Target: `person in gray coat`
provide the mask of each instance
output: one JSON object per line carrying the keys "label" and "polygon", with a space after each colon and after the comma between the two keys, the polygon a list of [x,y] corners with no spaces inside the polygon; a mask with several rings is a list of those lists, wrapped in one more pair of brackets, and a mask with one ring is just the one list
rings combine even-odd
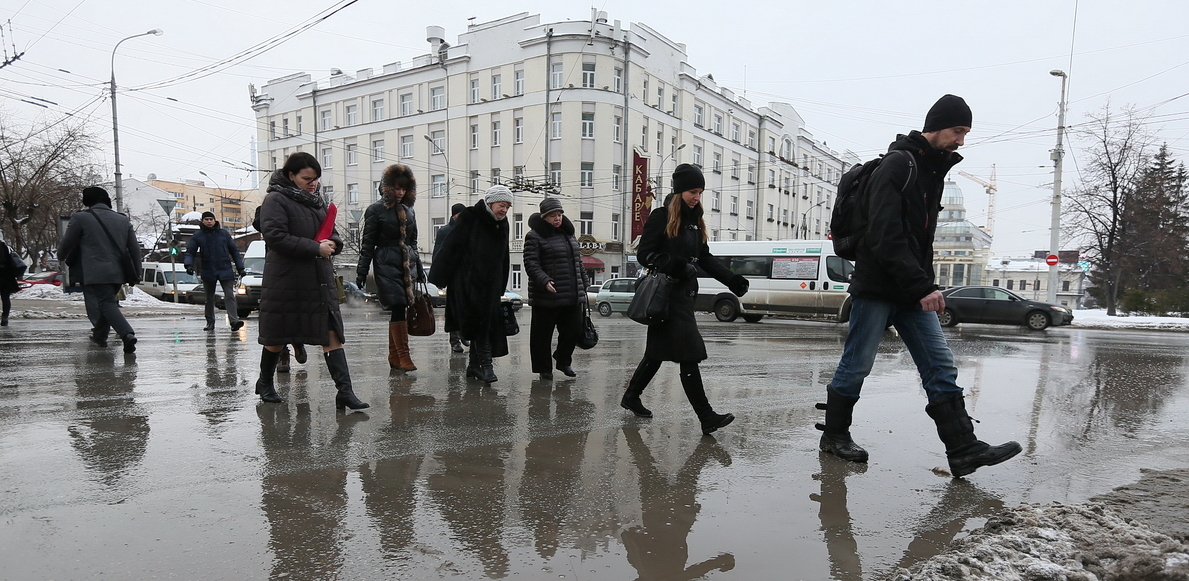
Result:
{"label": "person in gray coat", "polygon": [[283,401],[274,389],[274,372],[281,352],[287,344],[305,344],[322,345],[327,366],[337,389],[335,404],[338,409],[361,409],[371,407],[357,398],[354,392],[344,350],[344,326],[339,307],[336,281],[330,257],[341,251],[342,241],[332,230],[330,236],[319,240],[319,232],[329,213],[327,200],[317,192],[322,169],[319,163],[310,153],[296,152],[287,158],[285,164],[272,175],[260,212],[262,237],[267,244],[258,325],[258,342],[262,345],[261,374],[256,385],[256,392],[264,402],[279,403]]}
{"label": "person in gray coat", "polygon": [[583,311],[587,302],[586,292],[587,282],[573,223],[565,216],[561,201],[556,198],[546,198],[539,204],[540,212],[530,216],[528,222],[530,229],[524,240],[523,260],[529,280],[529,296],[532,307],[532,320],[530,330],[530,351],[532,372],[547,380],[553,377],[549,350],[555,329],[558,333],[558,345],[552,356],[558,370],[570,378],[577,375],[572,368],[572,358],[582,326]]}
{"label": "person in gray coat", "polygon": [[92,326],[91,341],[101,346],[106,346],[109,332],[113,328],[122,341],[125,354],[135,352],[137,340],[133,329],[121,312],[116,296],[122,284],[134,284],[139,280],[141,271],[141,248],[128,218],[112,210],[108,193],[101,187],[94,186],[83,189],[82,203],[89,209],[73,213],[58,248],[58,256],[68,264],[82,269],[82,284],[85,307]]}

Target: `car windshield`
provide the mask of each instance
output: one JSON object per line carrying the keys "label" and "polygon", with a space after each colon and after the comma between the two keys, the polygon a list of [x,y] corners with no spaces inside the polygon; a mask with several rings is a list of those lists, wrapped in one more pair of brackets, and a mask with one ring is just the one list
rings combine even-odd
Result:
{"label": "car windshield", "polygon": [[43,272],[34,274],[28,276],[23,280],[32,281],[38,281],[47,280],[57,274],[57,272],[47,271]]}
{"label": "car windshield", "polygon": [[164,277],[167,284],[173,284],[175,276],[177,284],[198,283],[200,279],[195,275],[188,274],[184,272],[170,272],[166,271],[161,273]]}
{"label": "car windshield", "polygon": [[245,271],[250,274],[263,275],[265,259],[256,257],[258,258],[248,258],[244,259]]}

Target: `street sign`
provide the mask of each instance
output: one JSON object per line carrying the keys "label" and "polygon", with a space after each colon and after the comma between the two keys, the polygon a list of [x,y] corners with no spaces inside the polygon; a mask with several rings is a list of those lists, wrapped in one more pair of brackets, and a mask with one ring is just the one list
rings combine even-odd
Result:
{"label": "street sign", "polygon": [[1049,254],[1045,259],[1047,266],[1054,266],[1058,264],[1059,260],[1058,256],[1054,254]]}

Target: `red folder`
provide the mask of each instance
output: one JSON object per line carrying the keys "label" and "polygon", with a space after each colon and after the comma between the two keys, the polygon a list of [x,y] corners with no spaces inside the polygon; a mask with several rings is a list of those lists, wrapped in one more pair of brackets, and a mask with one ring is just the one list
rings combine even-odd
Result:
{"label": "red folder", "polygon": [[317,233],[314,239],[315,240],[320,242],[330,238],[333,233],[335,220],[337,215],[337,209],[334,203],[329,203],[326,216]]}

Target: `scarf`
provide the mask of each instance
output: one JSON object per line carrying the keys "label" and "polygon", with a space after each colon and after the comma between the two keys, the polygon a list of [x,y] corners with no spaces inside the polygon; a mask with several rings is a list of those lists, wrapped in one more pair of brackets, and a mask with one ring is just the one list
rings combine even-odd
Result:
{"label": "scarf", "polygon": [[323,198],[319,192],[309,192],[299,188],[278,169],[274,174],[270,180],[267,192],[279,192],[286,196],[303,205],[319,210],[327,208],[327,201]]}

